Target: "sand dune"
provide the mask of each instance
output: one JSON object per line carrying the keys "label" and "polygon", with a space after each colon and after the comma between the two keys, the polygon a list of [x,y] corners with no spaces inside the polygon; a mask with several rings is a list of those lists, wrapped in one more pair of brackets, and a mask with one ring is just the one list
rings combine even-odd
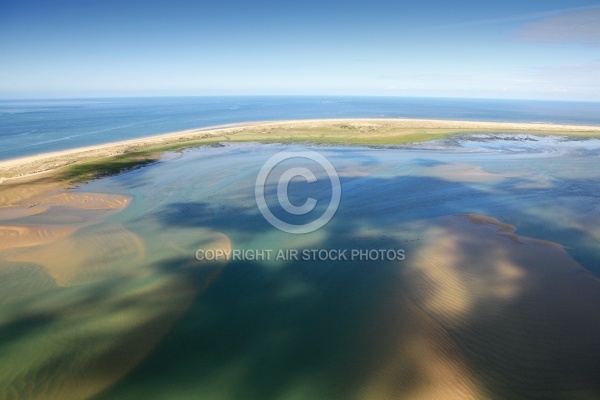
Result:
{"label": "sand dune", "polygon": [[[115,245],[92,246],[79,242],[81,238],[70,239],[68,238],[83,227],[99,223],[109,215],[121,211],[131,203],[131,197],[115,194],[70,192],[55,182],[42,178],[26,178],[0,188],[2,202],[0,206],[0,221],[28,218],[24,224],[0,224],[0,258],[9,261],[31,262],[45,266],[59,284],[66,284],[72,277],[73,271],[88,263],[84,263],[86,257],[92,257],[97,260],[113,251],[113,258],[125,255],[116,251]],[[113,245],[121,238],[120,250],[132,244],[132,252],[140,248],[139,240],[129,240],[130,236],[117,234],[112,240]],[[100,235],[94,239],[102,241],[104,236]],[[104,254],[97,254],[105,246]]]}
{"label": "sand dune", "polygon": [[[106,211],[107,214],[121,211],[131,203],[130,197],[116,194],[71,192],[63,183],[58,182],[52,173],[11,180],[0,185],[0,221],[6,221],[19,218],[23,218],[46,213],[53,207],[66,207],[78,210],[101,211]],[[63,221],[68,221],[68,212],[62,211]],[[84,215],[80,220],[87,220]]]}

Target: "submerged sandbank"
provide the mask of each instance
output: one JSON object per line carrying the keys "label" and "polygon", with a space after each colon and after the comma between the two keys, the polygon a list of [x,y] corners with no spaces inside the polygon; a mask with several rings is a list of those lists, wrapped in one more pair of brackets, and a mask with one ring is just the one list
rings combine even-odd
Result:
{"label": "submerged sandbank", "polygon": [[600,344],[600,280],[584,269],[558,244],[517,235],[514,227],[482,214],[442,217],[415,223],[412,228],[419,232],[425,243],[411,254],[398,270],[398,281],[391,283],[375,313],[371,347],[376,354],[371,361],[379,370],[365,387],[359,398],[436,399],[527,398],[596,398],[599,394],[600,360],[596,357]]}
{"label": "submerged sandbank", "polygon": [[[0,367],[0,398],[46,398],[72,400],[87,399],[97,394],[122,378],[144,359],[187,309],[195,296],[216,278],[225,263],[218,261],[203,265],[190,257],[181,257],[175,270],[162,270],[150,243],[118,222],[109,221],[109,217],[126,209],[131,203],[131,197],[116,194],[72,192],[54,182],[37,182],[30,177],[27,185],[8,183],[3,193],[10,206],[0,209],[0,335],[3,357]],[[159,241],[166,246],[181,246],[182,239],[193,239],[197,245],[226,250],[231,247],[229,239],[218,231],[198,228],[191,238],[171,238],[166,234]]]}

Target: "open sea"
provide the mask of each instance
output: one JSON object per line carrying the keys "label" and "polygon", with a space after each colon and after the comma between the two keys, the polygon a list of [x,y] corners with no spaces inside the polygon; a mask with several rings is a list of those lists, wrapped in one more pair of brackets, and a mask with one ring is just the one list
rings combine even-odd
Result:
{"label": "open sea", "polygon": [[6,159],[135,138],[187,129],[252,121],[323,118],[358,118],[362,117],[450,119],[461,120],[596,125],[600,124],[600,103],[540,101],[386,97],[165,97],[158,98],[49,99],[41,100],[0,100],[0,159]]}

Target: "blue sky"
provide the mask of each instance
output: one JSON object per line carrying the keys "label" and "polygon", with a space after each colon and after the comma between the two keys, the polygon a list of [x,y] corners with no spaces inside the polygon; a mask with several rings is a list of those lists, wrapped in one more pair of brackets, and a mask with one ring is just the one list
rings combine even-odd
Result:
{"label": "blue sky", "polygon": [[489,2],[483,1],[312,1],[112,1],[0,0],[0,98],[188,95],[262,95],[277,94],[374,95],[515,98],[600,101],[600,1],[558,0]]}

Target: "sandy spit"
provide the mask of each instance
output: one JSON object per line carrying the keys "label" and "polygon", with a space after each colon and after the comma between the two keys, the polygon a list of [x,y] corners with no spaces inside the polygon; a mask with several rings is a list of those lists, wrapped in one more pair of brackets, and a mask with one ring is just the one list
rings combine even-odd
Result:
{"label": "sandy spit", "polygon": [[98,159],[123,154],[130,151],[142,150],[151,146],[176,144],[184,141],[214,138],[228,140],[228,136],[237,134],[241,132],[263,134],[270,130],[279,129],[290,130],[338,127],[342,125],[368,129],[370,133],[384,133],[392,129],[456,129],[475,130],[473,129],[541,133],[553,132],[568,134],[575,134],[582,133],[587,134],[600,135],[600,126],[568,125],[563,125],[528,123],[511,123],[418,119],[409,119],[397,118],[395,119],[331,119],[276,121],[224,125],[212,127],[187,130],[141,138],[103,144],[0,161],[0,184],[8,178],[21,177],[53,170],[79,162]]}

